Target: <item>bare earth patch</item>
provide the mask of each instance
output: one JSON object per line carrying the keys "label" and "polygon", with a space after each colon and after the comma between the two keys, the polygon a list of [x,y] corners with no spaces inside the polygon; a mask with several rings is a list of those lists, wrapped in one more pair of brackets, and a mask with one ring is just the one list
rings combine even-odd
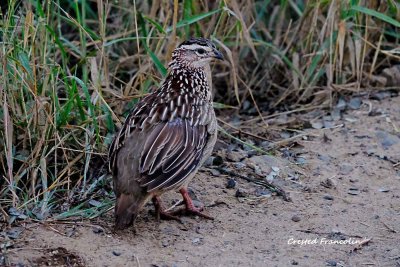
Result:
{"label": "bare earth patch", "polygon": [[[15,239],[7,240],[0,236],[2,245],[8,242],[7,249],[2,246],[2,260],[16,266],[293,266],[400,266],[400,170],[400,96],[379,101],[368,100],[372,106],[364,105],[360,109],[345,112],[342,119],[335,121],[332,129],[307,129],[308,139],[297,139],[297,145],[290,150],[303,160],[300,165],[287,158],[274,158],[281,172],[272,180],[290,194],[292,202],[283,201],[282,197],[271,195],[262,187],[238,178],[216,173],[212,175],[209,169],[204,168],[191,185],[199,200],[206,205],[206,212],[214,217],[215,221],[183,216],[183,224],[173,221],[156,222],[150,211],[153,207],[147,206],[136,223],[136,232],[132,229],[116,232],[112,230],[113,216],[111,212],[91,222],[49,222],[24,224],[22,233]],[[226,188],[228,178],[233,178],[238,182],[233,189]],[[247,164],[261,164],[258,158],[240,160]],[[168,203],[180,198],[176,193],[165,197]],[[236,171],[244,175],[253,175],[245,169]],[[294,169],[297,176],[288,173]],[[265,166],[259,166],[262,172]],[[237,194],[238,187],[242,193]]]}

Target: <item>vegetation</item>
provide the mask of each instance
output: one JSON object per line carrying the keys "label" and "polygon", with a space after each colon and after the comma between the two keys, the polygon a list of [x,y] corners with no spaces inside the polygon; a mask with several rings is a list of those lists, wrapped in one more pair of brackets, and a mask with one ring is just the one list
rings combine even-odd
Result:
{"label": "vegetation", "polygon": [[[51,215],[61,219],[72,216],[93,217],[111,208],[113,198],[110,179],[107,174],[106,151],[114,133],[127,113],[143,95],[159,85],[166,73],[166,64],[174,47],[181,41],[191,36],[209,37],[220,47],[227,60],[216,65],[214,81],[216,107],[231,113],[245,112],[244,103],[252,103],[253,116],[284,111],[331,107],[339,96],[354,93],[400,88],[390,76],[392,68],[400,60],[400,6],[396,0],[381,1],[293,0],[172,1],[42,0],[15,1],[1,1],[0,28],[0,104],[0,214],[10,221],[21,213],[40,220]],[[239,138],[228,127],[224,132],[232,138]]]}

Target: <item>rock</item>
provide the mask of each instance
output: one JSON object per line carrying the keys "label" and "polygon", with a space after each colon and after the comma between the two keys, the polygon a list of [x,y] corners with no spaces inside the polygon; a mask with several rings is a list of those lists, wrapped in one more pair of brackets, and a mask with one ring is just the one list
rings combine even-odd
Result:
{"label": "rock", "polygon": [[319,159],[324,162],[329,163],[332,159],[333,158],[328,155],[324,155],[318,154],[318,159]]}
{"label": "rock", "polygon": [[213,176],[217,176],[216,177],[221,175],[221,172],[219,170],[213,169],[209,169],[209,170]]}
{"label": "rock", "polygon": [[291,263],[293,265],[298,265],[298,262],[296,260],[292,260]]}
{"label": "rock", "polygon": [[211,156],[205,161],[204,166],[219,166],[223,164],[223,160],[221,156]]}
{"label": "rock", "polygon": [[353,195],[358,195],[360,192],[358,188],[349,188],[348,193],[348,194]]}
{"label": "rock", "polygon": [[231,189],[235,188],[237,183],[234,179],[230,178],[227,183],[226,188]]}
{"label": "rock", "polygon": [[334,200],[334,197],[330,195],[325,195],[324,194],[323,199],[328,200]]}
{"label": "rock", "polygon": [[120,256],[121,254],[121,252],[113,250],[112,253],[114,256]]}
{"label": "rock", "polygon": [[327,260],[326,263],[327,266],[337,266],[337,262],[334,260]]}
{"label": "rock", "polygon": [[230,161],[233,162],[239,162],[243,159],[246,158],[247,155],[248,154],[243,151],[242,152],[234,151],[229,151],[231,152],[227,152],[226,158]]}
{"label": "rock", "polygon": [[325,187],[328,188],[336,188],[336,183],[332,178],[328,178],[322,181],[321,182],[320,184]]}
{"label": "rock", "polygon": [[352,165],[351,167],[351,165],[347,163],[343,163],[340,167],[340,174],[345,175],[349,174],[354,169]]}
{"label": "rock", "polygon": [[337,121],[341,119],[341,110],[337,108],[334,108],[331,112],[331,116],[334,121]]}
{"label": "rock", "polygon": [[362,102],[360,97],[356,97],[352,98],[348,103],[347,106],[351,109],[356,110],[354,109],[359,109],[361,105]]}
{"label": "rock", "polygon": [[381,192],[385,192],[384,193],[391,191],[387,188],[386,188],[382,187],[384,188],[378,188],[380,189],[377,191]]}
{"label": "rock", "polygon": [[346,101],[342,98],[341,97],[338,101],[337,105],[336,106],[337,109],[340,110],[344,110],[346,107]]}
{"label": "rock", "polygon": [[306,164],[306,159],[303,157],[297,157],[296,162],[297,164],[302,165]]}
{"label": "rock", "polygon": [[301,219],[299,215],[293,215],[291,219],[293,222],[297,222],[301,221]]}
{"label": "rock", "polygon": [[232,164],[234,165],[233,166],[237,169],[242,169],[246,167],[246,166],[247,165],[242,162],[236,162]]}
{"label": "rock", "polygon": [[263,196],[267,197],[272,196],[271,192],[267,190],[265,190],[261,188],[257,188],[255,191],[255,195],[258,196]]}
{"label": "rock", "polygon": [[24,229],[21,227],[14,227],[10,229],[11,230],[6,231],[6,235],[11,239],[17,239],[23,231]]}
{"label": "rock", "polygon": [[235,197],[240,198],[248,196],[248,192],[243,189],[239,188],[238,188],[235,194]]}
{"label": "rock", "polygon": [[323,124],[324,128],[331,129],[329,128],[333,128],[335,127],[335,123],[332,121],[325,121],[324,119]]}
{"label": "rock", "polygon": [[100,227],[94,226],[92,229],[93,233],[98,234],[105,232],[103,231],[105,230]]}
{"label": "rock", "polygon": [[311,124],[312,128],[317,129],[322,129],[323,127],[323,123],[319,121],[315,121],[311,122]]}
{"label": "rock", "polygon": [[201,243],[201,239],[197,237],[198,238],[195,238],[192,240],[192,244],[197,245]]}
{"label": "rock", "polygon": [[385,149],[387,149],[393,145],[398,143],[400,138],[395,135],[388,133],[384,131],[377,131],[376,134],[376,136],[381,144],[384,148]]}
{"label": "rock", "polygon": [[370,96],[371,99],[376,100],[383,100],[383,99],[391,97],[391,93],[387,91],[385,92],[381,92],[375,93]]}

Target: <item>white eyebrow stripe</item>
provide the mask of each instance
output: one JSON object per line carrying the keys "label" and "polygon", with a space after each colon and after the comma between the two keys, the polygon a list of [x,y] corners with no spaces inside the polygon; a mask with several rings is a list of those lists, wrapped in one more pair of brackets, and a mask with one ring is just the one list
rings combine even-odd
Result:
{"label": "white eyebrow stripe", "polygon": [[181,48],[189,49],[191,50],[195,50],[201,48],[209,52],[212,51],[212,48],[211,48],[207,46],[203,46],[196,44],[193,44],[189,45],[182,45]]}

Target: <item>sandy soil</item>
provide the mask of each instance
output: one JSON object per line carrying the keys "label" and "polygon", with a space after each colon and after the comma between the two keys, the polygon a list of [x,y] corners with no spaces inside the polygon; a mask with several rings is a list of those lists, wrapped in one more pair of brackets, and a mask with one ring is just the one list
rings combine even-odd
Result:
{"label": "sandy soil", "polygon": [[[150,211],[152,207],[148,205],[135,224],[136,231],[130,229],[115,233],[112,229],[113,216],[111,212],[92,221],[53,223],[32,223],[20,225],[24,231],[16,240],[4,240],[0,243],[13,242],[12,246],[3,251],[3,256],[13,266],[297,266],[400,266],[400,165],[400,97],[381,100],[365,100],[360,109],[346,111],[340,120],[334,121],[331,129],[307,129],[307,138],[300,138],[288,146],[293,157],[286,158],[281,155],[273,158],[258,156],[240,160],[246,167],[237,171],[248,176],[253,175],[246,166],[259,164],[258,171],[267,172],[274,164],[279,167],[280,174],[273,181],[290,194],[292,202],[288,202],[279,196],[272,195],[259,186],[237,177],[231,177],[203,168],[191,185],[199,200],[206,205],[206,212],[214,217],[215,221],[183,216],[183,224],[173,221],[156,222]],[[237,182],[235,189],[226,189],[228,178],[234,178]],[[171,204],[173,200],[179,199],[179,195],[172,193],[164,198]],[[239,187],[242,197],[235,196]],[[230,162],[231,166],[238,166],[237,162]]]}

